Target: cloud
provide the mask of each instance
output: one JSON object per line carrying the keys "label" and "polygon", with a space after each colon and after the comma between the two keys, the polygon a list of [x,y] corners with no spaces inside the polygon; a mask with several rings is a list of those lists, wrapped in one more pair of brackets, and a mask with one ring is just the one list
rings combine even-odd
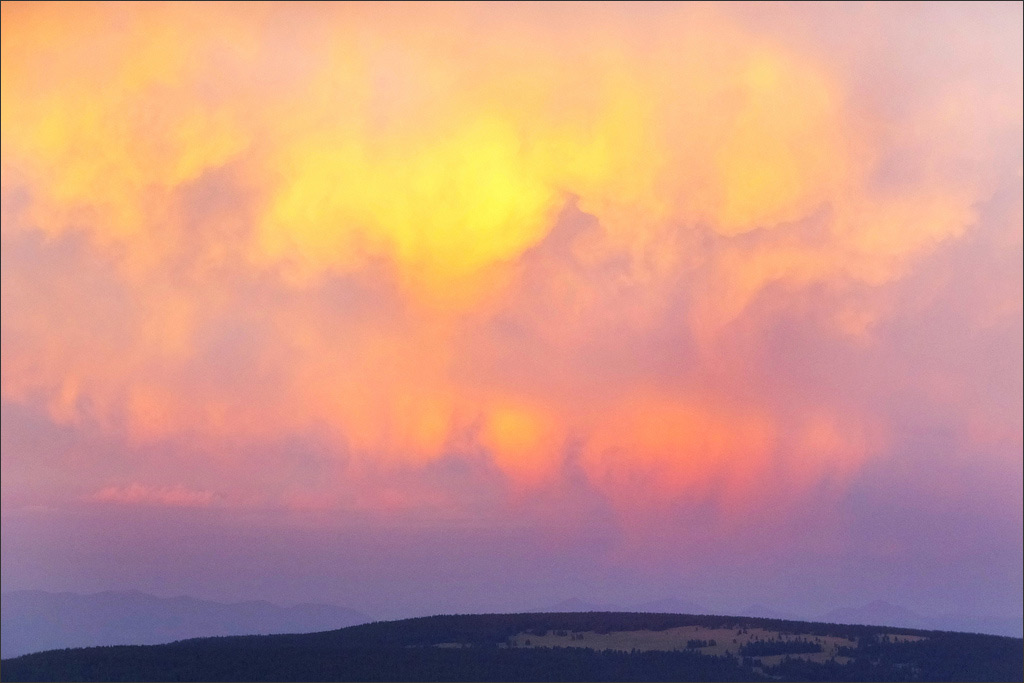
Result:
{"label": "cloud", "polygon": [[204,507],[212,505],[215,501],[216,495],[210,491],[192,490],[180,485],[171,487],[150,487],[136,482],[123,486],[109,486],[98,491],[87,499],[92,502],[137,505],[155,505],[171,507]]}
{"label": "cloud", "polygon": [[[754,8],[698,5],[596,6],[568,14],[556,7],[358,7],[13,5],[3,9],[3,402],[116,444],[128,476],[156,487],[110,489],[101,448],[81,448],[68,465],[107,497],[173,498],[176,467],[194,468],[203,490],[231,491],[230,501],[300,508],[482,514],[488,503],[461,490],[482,485],[501,514],[553,490],[570,491],[565,462],[572,459],[579,499],[608,505],[638,529],[668,509],[715,509],[714,524],[766,507],[788,514],[822,490],[837,498],[872,462],[904,458],[894,447],[911,414],[972,437],[951,440],[942,459],[1019,456],[1018,388],[1021,291],[1009,284],[1019,269],[1021,84],[1017,9],[804,7],[784,4],[769,18]],[[292,439],[312,439],[319,480],[297,473]],[[446,479],[431,469],[455,457],[474,474]],[[6,455],[4,468],[32,467]]]}

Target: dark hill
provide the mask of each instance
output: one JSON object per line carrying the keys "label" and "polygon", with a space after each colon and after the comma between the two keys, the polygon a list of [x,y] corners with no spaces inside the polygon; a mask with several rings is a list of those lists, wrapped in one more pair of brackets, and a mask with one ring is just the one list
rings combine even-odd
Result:
{"label": "dark hill", "polygon": [[591,612],[527,614],[440,616],[366,624],[333,631],[296,635],[240,636],[186,640],[164,645],[99,647],[35,653],[1,662],[4,681],[100,680],[303,681],[676,681],[831,680],[854,681],[1020,681],[1024,675],[1024,640],[985,635],[721,616]]}

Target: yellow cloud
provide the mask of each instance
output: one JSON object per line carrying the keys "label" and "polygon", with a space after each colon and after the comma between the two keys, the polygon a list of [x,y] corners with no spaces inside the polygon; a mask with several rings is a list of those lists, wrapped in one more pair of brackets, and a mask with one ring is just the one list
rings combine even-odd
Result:
{"label": "yellow cloud", "polygon": [[[601,225],[588,252],[624,263],[606,290],[581,277],[574,262],[556,274],[576,305],[529,321],[547,346],[572,359],[591,333],[578,319],[603,305],[625,339],[642,336],[661,321],[697,338],[694,364],[714,355],[719,336],[773,283],[798,288],[842,279],[877,287],[903,275],[920,255],[970,229],[982,191],[948,172],[964,155],[950,131],[948,97],[941,113],[887,126],[871,117],[869,104],[850,101],[850,74],[811,49],[734,22],[725,6],[659,7],[655,19],[629,19],[599,5],[556,23],[552,8],[532,7],[513,18],[506,7],[441,5],[341,6],[4,3],[2,121],[4,191],[22,198],[4,213],[4,239],[38,233],[51,243],[83,237],[83,261],[102,254],[113,283],[68,282],[58,303],[29,310],[32,276],[5,271],[4,333],[17,336],[17,352],[4,349],[4,399],[27,402],[40,393],[54,420],[74,424],[86,412],[108,430],[124,429],[142,440],[193,431],[221,439],[257,439],[325,423],[357,454],[420,463],[439,456],[456,434],[473,431],[509,476],[536,481],[552,475],[569,435],[589,437],[586,467],[611,492],[624,470],[646,472],[672,493],[743,468],[749,480],[770,457],[779,430],[770,405],[722,406],[698,390],[684,397],[654,388],[650,376],[622,376],[606,397],[572,396],[588,380],[565,368],[556,392],[489,386],[452,372],[467,331],[515,296],[521,257],[544,240],[570,196]],[[240,308],[268,318],[256,357],[229,376],[202,353],[226,315]],[[806,458],[857,458],[857,430],[825,419],[807,432]],[[883,309],[865,303],[834,312],[836,330],[867,344]],[[926,162],[892,189],[878,179],[883,159],[903,154],[902,130]],[[116,349],[87,304],[115,288],[126,298]],[[349,309],[331,287],[347,278],[369,284]],[[665,301],[693,283],[686,309],[665,313]],[[1000,125],[1020,124],[1020,109],[999,109]],[[797,228],[824,215],[809,237]],[[229,196],[228,208],[208,208]]]}

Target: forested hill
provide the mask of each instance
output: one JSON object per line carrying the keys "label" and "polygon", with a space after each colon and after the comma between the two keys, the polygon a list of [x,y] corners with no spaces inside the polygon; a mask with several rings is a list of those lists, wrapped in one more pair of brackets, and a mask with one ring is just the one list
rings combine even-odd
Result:
{"label": "forested hill", "polygon": [[1024,640],[999,636],[721,616],[592,612],[495,615],[453,615],[374,623],[312,634],[219,637],[180,641],[164,645],[97,647],[49,651],[3,660],[0,675],[4,681],[445,681],[744,681],[767,680],[816,681],[1019,681],[1024,679]]}

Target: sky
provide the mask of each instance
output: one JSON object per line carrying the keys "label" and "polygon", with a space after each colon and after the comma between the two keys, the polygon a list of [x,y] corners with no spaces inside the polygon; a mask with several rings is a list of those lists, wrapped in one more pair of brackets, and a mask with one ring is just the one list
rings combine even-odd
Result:
{"label": "sky", "polygon": [[442,612],[526,610],[571,597],[626,605],[674,596],[727,612],[754,601],[803,614],[883,599],[920,611],[1021,618],[1022,573],[1022,326],[1022,5],[1018,3],[429,4],[2,3],[2,590],[134,590],[211,599],[332,602],[385,618]]}

